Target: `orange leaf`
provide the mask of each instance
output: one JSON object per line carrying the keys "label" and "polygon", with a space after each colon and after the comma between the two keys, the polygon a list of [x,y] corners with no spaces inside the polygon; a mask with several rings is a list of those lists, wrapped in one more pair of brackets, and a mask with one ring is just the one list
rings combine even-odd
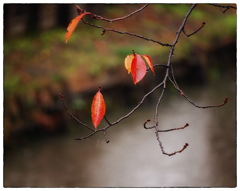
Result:
{"label": "orange leaf", "polygon": [[151,61],[150,57],[146,55],[142,55],[142,56],[145,60],[151,69],[154,75],[155,75],[154,69]]}
{"label": "orange leaf", "polygon": [[91,113],[93,124],[95,127],[96,130],[97,128],[97,127],[100,122],[104,116],[105,115],[106,107],[103,97],[100,91],[101,89],[101,87],[99,87],[99,91],[97,93],[94,97],[92,104]]}
{"label": "orange leaf", "polygon": [[70,36],[71,36],[79,22],[82,17],[87,14],[91,14],[89,13],[84,13],[80,15],[73,19],[68,26],[67,30],[68,32],[66,34],[66,44],[68,40]]}
{"label": "orange leaf", "polygon": [[134,55],[132,54],[128,55],[125,59],[125,67],[128,71],[129,74],[131,72],[131,68],[132,60],[134,59]]}
{"label": "orange leaf", "polygon": [[132,61],[131,67],[131,71],[134,83],[135,84],[137,83],[145,76],[146,72],[146,65],[144,61],[141,57],[140,55],[136,54],[135,55],[135,56],[133,60]]}

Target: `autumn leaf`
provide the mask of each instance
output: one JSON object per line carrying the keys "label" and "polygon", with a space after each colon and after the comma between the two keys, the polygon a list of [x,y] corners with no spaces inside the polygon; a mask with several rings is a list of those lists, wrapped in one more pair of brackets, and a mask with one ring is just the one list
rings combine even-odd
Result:
{"label": "autumn leaf", "polygon": [[83,16],[87,14],[92,14],[90,13],[84,13],[80,15],[73,19],[68,26],[67,30],[68,32],[66,34],[66,44],[68,40],[74,31],[80,20]]}
{"label": "autumn leaf", "polygon": [[146,55],[142,55],[143,59],[144,58],[148,65],[151,69],[154,75],[155,75],[154,69],[151,61],[150,57]]}
{"label": "autumn leaf", "polygon": [[[125,59],[125,67],[128,71],[128,73],[132,72],[132,76],[133,78],[134,84],[138,83],[145,75],[146,73],[146,69],[145,60],[151,69],[154,75],[155,75],[154,69],[151,61],[150,57],[146,55],[139,55],[134,52],[134,50],[133,49],[133,54],[128,55]],[[142,58],[143,56],[144,60]]]}
{"label": "autumn leaf", "polygon": [[125,59],[125,67],[128,71],[129,74],[131,72],[131,68],[132,60],[134,59],[134,55],[132,54],[128,55]]}
{"label": "autumn leaf", "polygon": [[146,72],[146,65],[144,61],[141,57],[140,55],[136,54],[135,55],[135,56],[133,60],[132,61],[131,67],[131,71],[134,83],[135,84],[137,83],[145,76]]}
{"label": "autumn leaf", "polygon": [[95,127],[96,130],[97,128],[97,127],[100,122],[104,116],[105,115],[106,107],[103,97],[100,91],[101,89],[101,87],[99,87],[99,91],[97,93],[94,97],[92,104],[91,113],[93,124]]}

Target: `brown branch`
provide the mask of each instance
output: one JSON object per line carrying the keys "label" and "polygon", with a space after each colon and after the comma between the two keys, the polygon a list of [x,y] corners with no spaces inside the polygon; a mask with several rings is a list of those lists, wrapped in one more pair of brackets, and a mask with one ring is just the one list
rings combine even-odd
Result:
{"label": "brown branch", "polygon": [[[171,74],[174,82],[172,82],[175,87],[179,88],[175,79],[174,72],[173,73],[173,68],[172,64],[170,65],[171,69]],[[171,79],[169,75],[168,77],[171,82]]]}
{"label": "brown branch", "polygon": [[196,104],[187,97],[185,93],[184,95],[184,92],[172,81],[170,77],[168,78],[173,85],[174,85],[175,89],[177,89],[180,93],[180,95],[184,96],[189,102],[190,103],[195,106],[195,107],[204,109],[209,108],[220,107],[226,104],[228,100],[228,96],[227,99],[226,97],[223,103],[218,105],[201,106],[200,106]]}
{"label": "brown branch", "polygon": [[77,11],[79,15],[85,11],[78,6],[74,4],[73,4],[77,9]]}
{"label": "brown branch", "polygon": [[104,30],[102,31],[101,35],[104,35],[107,31],[119,33],[117,34],[126,34],[128,35],[137,37],[148,41],[153,41],[151,42],[157,43],[163,46],[171,46],[170,44],[166,43],[162,43],[158,41],[148,38],[132,33],[126,32],[127,31],[123,32],[113,29],[108,29],[101,26],[98,26],[91,23],[87,22],[82,18],[81,20],[86,24],[92,26],[96,28],[100,28]]}
{"label": "brown branch", "polygon": [[157,129],[158,125],[158,108],[162,99],[163,96],[166,89],[167,88],[163,88],[162,92],[158,100],[155,110],[155,125],[156,131],[158,131],[158,127]]}
{"label": "brown branch", "polygon": [[155,128],[155,125],[151,127],[146,127],[146,124],[152,120],[148,119],[143,125],[145,129],[150,129]]}
{"label": "brown branch", "polygon": [[[224,13],[229,9],[231,8],[236,9],[238,8],[231,6],[227,6],[216,4],[208,4],[214,6],[219,7],[222,11]],[[224,11],[224,9],[225,9],[225,10]]]}
{"label": "brown branch", "polygon": [[193,102],[181,91],[183,96],[193,105],[198,108],[200,108],[204,109],[209,108],[220,107],[226,104],[228,100],[228,96],[227,99],[226,97],[223,103],[218,105],[213,105],[205,106],[201,106],[197,105]]}
{"label": "brown branch", "polygon": [[156,132],[167,132],[177,130],[183,129],[187,127],[188,126],[190,125],[187,123],[186,124],[186,125],[182,127],[178,128],[169,129],[165,130],[159,130]]}
{"label": "brown branch", "polygon": [[134,11],[126,16],[114,19],[108,19],[98,15],[92,14],[91,14],[93,18],[97,19],[98,20],[103,20],[111,23],[117,21],[123,20],[128,18],[137,13],[141,11],[149,5],[147,4],[145,5],[139,9],[135,11]]}
{"label": "brown branch", "polygon": [[185,143],[185,144],[181,150],[177,151],[174,152],[170,154],[166,153],[162,153],[169,156],[171,156],[177,154],[175,153],[180,153],[186,149],[188,145],[189,147],[189,144],[187,143]]}
{"label": "brown branch", "polygon": [[177,151],[173,152],[174,153],[169,153],[165,152],[164,148],[161,141],[159,137],[159,132],[167,132],[177,130],[183,129],[187,127],[188,126],[190,125],[187,123],[186,124],[186,125],[182,127],[178,128],[176,128],[165,130],[158,130],[157,125],[156,128],[156,133],[155,131],[157,139],[159,143],[162,153],[169,156],[175,155],[176,153],[180,153],[184,150],[186,149],[189,144],[187,143],[186,142],[184,146],[181,150]]}
{"label": "brown branch", "polygon": [[[164,64],[156,64],[152,66],[154,67],[153,68],[161,66],[168,68],[170,67]],[[151,68],[149,67],[147,67],[146,72]]]}
{"label": "brown branch", "polygon": [[[114,19],[108,19],[98,15],[92,13],[90,14],[94,19],[106,21],[111,23],[117,21],[123,20],[128,18],[137,13],[141,11],[149,5],[150,4],[147,4],[145,5],[139,9],[135,11],[134,11],[126,16]],[[79,15],[84,12],[86,11],[82,9],[78,6],[74,4],[73,4],[77,9],[77,11]]]}
{"label": "brown branch", "polygon": [[174,153],[169,153],[165,152],[164,148],[160,139],[159,136],[158,132],[156,132],[156,136],[160,146],[162,153],[169,156],[175,155],[176,153],[180,153],[186,149],[187,147],[188,146],[190,145],[187,143],[185,143],[185,144],[181,150],[173,152]]}
{"label": "brown branch", "polygon": [[97,132],[95,130],[94,132],[84,137],[80,138],[75,138],[75,140],[81,140],[86,139],[92,136]]}
{"label": "brown branch", "polygon": [[171,70],[172,74],[173,80],[168,76],[168,78],[173,85],[174,85],[175,89],[177,89],[180,93],[180,95],[182,95],[193,105],[198,108],[202,108],[203,109],[207,108],[220,107],[226,104],[228,100],[228,98],[226,98],[222,104],[217,105],[201,106],[197,105],[186,96],[186,94],[184,94],[182,90],[179,88],[175,79],[172,65],[170,65]]}
{"label": "brown branch", "polygon": [[182,24],[177,32],[177,34],[170,50],[169,56],[168,59],[168,64],[167,64],[169,67],[171,60],[171,58],[173,54],[174,50],[174,48],[176,44],[177,43],[180,36],[180,34],[184,27],[188,18],[192,11],[196,6],[198,4],[193,4],[189,9],[189,10],[185,16],[183,20]]}
{"label": "brown branch", "polygon": [[70,113],[65,104],[64,100],[63,95],[62,96],[59,92],[59,97],[61,98],[63,105],[68,114],[79,123],[84,126],[88,128],[89,130],[94,131],[96,130],[94,130],[87,125],[83,123],[78,119]]}
{"label": "brown branch", "polygon": [[194,32],[188,35],[185,31],[184,28],[182,30],[184,34],[188,37],[189,37],[195,34],[201,29],[203,28],[203,26],[207,23],[203,22],[201,27]]}
{"label": "brown branch", "polygon": [[109,125],[109,126],[113,126],[112,125],[108,120],[104,114],[104,118]]}

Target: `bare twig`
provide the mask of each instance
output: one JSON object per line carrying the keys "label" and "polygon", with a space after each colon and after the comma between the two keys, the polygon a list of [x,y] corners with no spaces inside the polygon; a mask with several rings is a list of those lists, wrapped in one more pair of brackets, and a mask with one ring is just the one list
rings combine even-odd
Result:
{"label": "bare twig", "polygon": [[151,42],[157,43],[163,46],[171,46],[170,44],[166,43],[162,43],[158,41],[148,38],[132,33],[126,32],[127,31],[123,32],[113,29],[108,29],[101,26],[98,26],[88,22],[84,21],[83,17],[82,20],[84,23],[94,27],[103,29],[102,33],[100,34],[102,35],[106,33],[107,31],[114,32],[121,34],[126,34],[128,35],[137,37],[148,41],[153,41]]}
{"label": "bare twig", "polygon": [[94,131],[96,130],[94,130],[87,125],[83,123],[78,119],[70,113],[65,104],[63,97],[64,96],[59,93],[59,97],[61,98],[63,105],[68,114],[79,123],[84,126],[88,128],[89,130]]}
{"label": "bare twig", "polygon": [[222,104],[216,105],[202,106],[197,105],[193,102],[184,94],[182,95],[193,105],[198,108],[200,108],[204,109],[209,108],[220,107],[226,104],[228,100],[228,98],[225,98],[224,102]]}
{"label": "bare twig", "polygon": [[86,139],[92,136],[96,133],[96,131],[84,137],[80,138],[75,138],[75,140],[81,140]]}
{"label": "bare twig", "polygon": [[108,19],[101,16],[95,15],[96,14],[91,14],[93,18],[95,18],[99,20],[103,20],[111,23],[117,21],[123,20],[128,18],[132,16],[132,15],[137,13],[141,11],[149,5],[147,4],[145,5],[139,9],[135,11],[134,11],[128,15],[120,18],[112,19]]}
{"label": "bare twig", "polygon": [[77,11],[79,15],[85,11],[78,6],[74,4],[73,4],[77,9]]}
{"label": "bare twig", "polygon": [[[137,13],[141,11],[149,5],[150,4],[147,4],[145,5],[139,9],[135,11],[134,11],[131,13],[123,17],[118,18],[114,19],[108,19],[98,15],[92,13],[90,14],[94,19],[106,21],[111,23],[117,21],[123,20],[128,18]],[[73,4],[77,9],[77,11],[79,15],[84,12],[86,11],[82,9],[78,6],[74,4]]]}
{"label": "bare twig", "polygon": [[200,106],[196,104],[187,97],[186,94],[184,94],[182,90],[172,81],[170,77],[169,78],[169,79],[174,86],[176,90],[177,89],[180,93],[180,95],[184,96],[191,104],[198,108],[200,108],[204,109],[209,108],[220,107],[226,104],[228,100],[228,96],[227,99],[226,97],[223,103],[218,105],[201,106]]}
{"label": "bare twig", "polygon": [[107,123],[111,126],[113,125],[108,121],[108,120],[104,114],[104,117]]}
{"label": "bare twig", "polygon": [[180,153],[186,149],[187,147],[188,146],[190,145],[187,143],[185,143],[185,144],[181,150],[173,152],[174,153],[166,153],[162,144],[161,140],[160,140],[158,132],[156,132],[156,136],[160,146],[162,153],[169,156],[175,155],[176,153]]}
{"label": "bare twig", "polygon": [[143,125],[145,129],[150,129],[155,128],[155,125],[151,127],[146,127],[146,124],[152,120],[148,119]]}
{"label": "bare twig", "polygon": [[159,130],[156,132],[167,132],[177,130],[183,129],[187,127],[188,126],[190,125],[187,123],[186,124],[186,125],[182,127],[178,128],[169,129],[165,130]]}
{"label": "bare twig", "polygon": [[182,30],[184,34],[188,37],[189,37],[195,34],[201,29],[203,28],[203,26],[207,23],[203,22],[201,27],[194,32],[188,35],[185,31],[184,28]]}
{"label": "bare twig", "polygon": [[[173,82],[172,82],[174,86],[178,88],[177,82],[176,82],[173,70],[172,64],[170,65],[171,69],[171,73],[173,80]],[[168,77],[171,82],[171,79],[169,75]]]}
{"label": "bare twig", "polygon": [[[156,67],[162,66],[168,68],[170,67],[164,64],[156,64],[152,66],[155,68]],[[148,71],[150,68],[151,67],[147,67],[146,71]]]}
{"label": "bare twig", "polygon": [[[227,6],[216,4],[208,4],[210,5],[219,7],[222,11],[224,13],[229,9],[231,8],[236,9],[238,8],[231,6]],[[224,11],[224,9],[225,9],[225,10]]]}

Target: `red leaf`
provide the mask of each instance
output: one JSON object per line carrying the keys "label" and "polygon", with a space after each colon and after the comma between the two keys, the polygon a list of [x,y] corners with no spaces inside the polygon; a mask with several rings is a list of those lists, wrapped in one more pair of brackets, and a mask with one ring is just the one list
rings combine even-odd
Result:
{"label": "red leaf", "polygon": [[154,75],[155,75],[154,69],[152,63],[152,62],[149,56],[146,55],[142,55],[142,56],[145,60],[151,69]]}
{"label": "red leaf", "polygon": [[84,13],[80,15],[73,19],[68,26],[67,30],[68,32],[66,34],[66,44],[68,40],[70,36],[71,36],[79,22],[82,17],[87,14],[91,14],[89,13]]}
{"label": "red leaf", "polygon": [[100,91],[101,89],[101,87],[99,87],[99,91],[97,93],[94,97],[92,104],[91,112],[93,124],[95,127],[96,130],[97,128],[97,127],[100,122],[104,116],[105,115],[106,107],[103,97]]}
{"label": "red leaf", "polygon": [[140,55],[136,54],[135,55],[135,56],[133,60],[132,61],[131,67],[131,71],[134,83],[135,84],[137,83],[145,76],[146,72],[146,66],[144,61],[141,57]]}

